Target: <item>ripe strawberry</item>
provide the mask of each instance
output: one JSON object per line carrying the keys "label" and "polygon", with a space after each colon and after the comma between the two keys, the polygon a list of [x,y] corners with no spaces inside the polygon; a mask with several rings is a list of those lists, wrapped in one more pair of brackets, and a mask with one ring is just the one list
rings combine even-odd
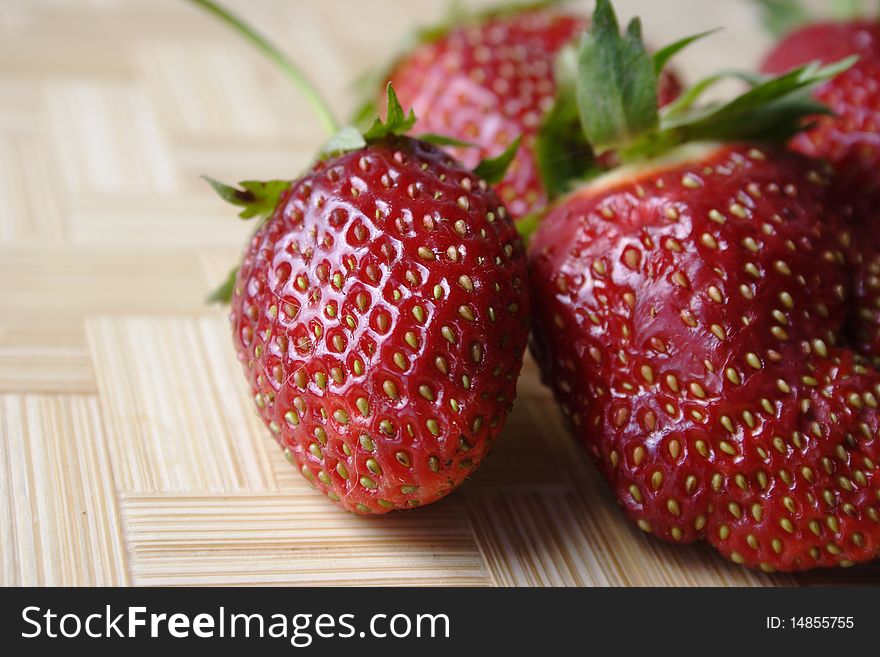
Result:
{"label": "ripe strawberry", "polygon": [[233,290],[231,316],[236,349],[253,392],[258,411],[289,458],[319,490],[348,510],[371,514],[435,501],[457,487],[482,460],[502,427],[512,403],[528,332],[523,246],[504,207],[486,183],[433,145],[389,132],[360,148],[317,162],[308,173],[293,182],[247,248]]}
{"label": "ripe strawberry", "polygon": [[589,103],[601,87],[609,97],[620,97],[630,114],[619,122],[584,122],[591,143],[620,150],[634,163],[579,187],[550,209],[533,237],[529,257],[535,317],[534,347],[545,381],[552,386],[573,431],[600,465],[628,515],[644,530],[670,541],[707,540],[732,561],[767,570],[794,570],[871,560],[880,553],[880,401],[880,375],[839,344],[845,320],[850,275],[843,254],[851,239],[829,196],[829,179],[820,163],[777,147],[738,142],[674,146],[689,136],[768,139],[812,109],[808,103],[778,123],[780,108],[791,108],[791,92],[834,74],[836,68],[800,71],[765,83],[725,106],[664,117],[665,125],[637,100],[649,96],[651,77],[636,78],[652,64],[646,54],[621,37],[608,0],[598,0],[592,37],[584,43],[582,57],[615,49],[631,67],[580,72],[581,98]]}
{"label": "ripe strawberry", "polygon": [[[246,182],[238,189],[209,181],[224,199],[242,207],[241,217],[267,216],[246,247],[241,267],[215,298],[231,297],[231,319],[234,343],[260,415],[292,463],[327,497],[351,512],[373,514],[431,503],[451,492],[479,465],[501,430],[513,402],[528,333],[528,301],[523,244],[506,209],[485,180],[502,175],[515,150],[470,171],[434,145],[405,136],[416,116],[405,114],[389,84],[386,122],[377,119],[364,134],[347,127],[331,138],[312,167],[295,181]],[[228,12],[208,2],[212,10],[266,49],[272,47]]]}
{"label": "ripe strawberry", "polygon": [[842,23],[818,23],[801,28],[782,40],[764,61],[764,71],[775,73],[813,60],[828,61],[842,56],[859,55],[859,60],[849,69],[817,88],[814,97],[830,108],[834,114],[818,117],[813,128],[796,136],[791,143],[792,148],[803,153],[828,160],[836,170],[837,203],[851,215],[854,235],[853,245],[848,255],[856,269],[851,332],[860,352],[871,357],[875,364],[880,364],[880,210],[880,90],[880,22],[859,20]]}
{"label": "ripe strawberry", "polygon": [[816,60],[827,64],[854,55],[873,57],[880,55],[880,23],[872,20],[853,20],[844,22],[821,21],[807,24],[786,35],[765,58],[762,69],[769,73],[780,73]]}
{"label": "ripe strawberry", "polygon": [[[389,76],[404,105],[411,106],[419,117],[417,128],[422,132],[443,134],[473,144],[479,148],[455,148],[451,151],[468,166],[474,166],[480,158],[496,157],[519,135],[523,143],[507,174],[495,188],[515,217],[519,218],[544,208],[548,196],[539,175],[536,159],[536,139],[543,117],[552,106],[557,87],[553,63],[562,48],[573,42],[586,26],[585,18],[546,7],[499,10],[468,19],[454,27],[432,31],[431,39],[421,43],[396,62]],[[659,96],[662,105],[678,96],[679,84],[672,74],[662,76]]]}

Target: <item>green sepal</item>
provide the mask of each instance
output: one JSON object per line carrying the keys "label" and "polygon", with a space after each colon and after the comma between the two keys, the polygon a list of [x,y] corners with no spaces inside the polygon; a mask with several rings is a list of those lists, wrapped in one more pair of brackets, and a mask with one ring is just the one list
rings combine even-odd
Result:
{"label": "green sepal", "polygon": [[728,103],[671,113],[663,118],[660,132],[674,137],[671,141],[678,143],[701,140],[783,142],[803,129],[803,120],[809,116],[829,113],[828,108],[811,97],[809,92],[815,85],[830,79],[852,66],[858,57],[853,56],[823,67],[818,63],[811,63],[774,78],[765,79]]}
{"label": "green sepal", "polygon": [[529,240],[540,224],[544,212],[535,212],[521,217],[516,220],[515,225],[516,230],[523,239],[524,243],[528,244]]}
{"label": "green sepal", "polygon": [[230,303],[239,268],[235,267],[230,272],[224,282],[210,293],[205,300],[208,303],[216,303],[225,304]]}
{"label": "green sepal", "polygon": [[324,143],[319,150],[319,157],[323,159],[330,156],[344,152],[355,150],[365,147],[367,144],[363,134],[356,128],[352,126],[345,126]]}
{"label": "green sepal", "polygon": [[440,134],[432,133],[424,133],[417,136],[419,140],[439,146],[450,146],[466,148],[475,147],[475,144],[452,137]]}
{"label": "green sepal", "polygon": [[540,177],[547,196],[551,200],[567,192],[575,181],[586,179],[595,162],[593,151],[583,132],[575,92],[577,77],[578,51],[575,44],[569,44],[560,49],[554,61],[554,77],[557,89],[553,105],[544,114],[533,148]]}
{"label": "green sepal", "polygon": [[617,18],[609,0],[597,0],[590,30],[583,35],[578,54],[578,82],[576,86],[576,97],[581,123],[585,134],[596,152],[600,153],[632,141],[639,136],[654,129],[658,125],[657,84],[653,61],[642,40],[640,19],[636,18],[629,23],[625,34],[621,34]]}
{"label": "green sepal", "polygon": [[287,180],[255,181],[243,181],[239,183],[240,188],[232,187],[207,176],[202,176],[220,197],[229,203],[242,208],[239,217],[246,219],[257,217],[265,218],[273,212],[281,196],[289,187],[291,183]]}
{"label": "green sepal", "polygon": [[686,47],[697,41],[717,32],[723,28],[716,28],[711,30],[706,31],[683,38],[670,44],[653,54],[652,59],[655,77],[660,75],[671,58]]}
{"label": "green sepal", "polygon": [[368,142],[376,141],[394,135],[402,135],[409,131],[415,123],[416,117],[411,108],[407,115],[399,101],[390,81],[386,86],[387,100],[386,118],[384,122],[377,116],[372,124],[363,134],[363,138]]}
{"label": "green sepal", "polygon": [[521,137],[517,137],[502,153],[495,157],[482,159],[473,170],[473,173],[489,184],[495,184],[501,181],[510,165],[515,157],[521,142]]}
{"label": "green sepal", "polygon": [[707,91],[718,83],[726,80],[735,79],[744,82],[752,88],[773,78],[769,76],[749,71],[725,70],[700,80],[691,87],[683,91],[679,97],[661,109],[661,124],[665,117],[670,117],[682,114],[693,107],[694,103]]}

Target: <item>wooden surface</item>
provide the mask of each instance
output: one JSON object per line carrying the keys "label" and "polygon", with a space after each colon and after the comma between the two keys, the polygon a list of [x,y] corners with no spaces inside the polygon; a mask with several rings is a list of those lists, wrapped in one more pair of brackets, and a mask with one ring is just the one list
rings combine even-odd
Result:
{"label": "wooden surface", "polygon": [[[333,584],[504,585],[766,585],[795,583],[794,578],[754,573],[721,561],[704,547],[675,547],[655,541],[624,521],[591,464],[569,439],[529,360],[513,417],[489,460],[460,491],[434,506],[377,518],[355,517],[338,510],[312,491],[289,466],[252,412],[222,312],[203,305],[203,297],[228,271],[249,229],[197,179],[202,172],[227,180],[295,176],[322,140],[318,125],[285,81],[247,45],[181,0],[0,0],[0,585]],[[331,0],[230,2],[284,45],[345,113],[354,103],[347,81],[370,65],[379,65],[402,35],[419,21],[442,14],[441,2]],[[746,2],[687,0],[651,2],[618,2],[625,16],[639,9],[653,43],[723,24],[729,29],[691,51],[680,67],[690,78],[722,66],[752,64],[764,48]],[[809,575],[800,582],[879,581],[873,567]]]}

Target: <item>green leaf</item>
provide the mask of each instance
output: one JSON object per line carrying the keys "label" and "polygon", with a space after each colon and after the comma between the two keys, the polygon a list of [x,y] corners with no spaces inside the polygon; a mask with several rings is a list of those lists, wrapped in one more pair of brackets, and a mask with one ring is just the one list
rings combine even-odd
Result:
{"label": "green leaf", "polygon": [[345,126],[323,144],[319,151],[319,157],[326,157],[343,152],[357,150],[366,146],[366,140],[359,130],[352,126]]}
{"label": "green leaf", "polygon": [[652,58],[655,75],[659,76],[670,59],[679,52],[694,42],[717,32],[723,28],[717,28],[683,38],[668,45],[655,53]]}
{"label": "green leaf", "polygon": [[239,183],[240,188],[232,187],[207,176],[202,176],[222,199],[233,205],[243,208],[239,215],[243,219],[249,219],[256,216],[264,218],[270,215],[277,205],[281,196],[290,186],[290,181],[282,180],[274,180],[265,182],[257,181],[244,181]]}
{"label": "green leaf", "polygon": [[865,4],[863,0],[833,0],[830,4],[831,12],[834,19],[841,22],[853,20],[865,16],[869,13],[865,8]]}
{"label": "green leaf", "polygon": [[496,184],[502,180],[508,168],[515,157],[521,141],[521,137],[517,137],[501,154],[493,158],[488,158],[484,159],[475,167],[473,171],[476,175],[490,184]]}
{"label": "green leaf", "polygon": [[235,267],[230,272],[224,282],[209,294],[206,298],[206,303],[218,303],[225,304],[230,302],[234,288],[239,268]]}
{"label": "green leaf", "polygon": [[371,125],[372,121],[378,114],[378,109],[375,98],[371,97],[374,88],[370,87],[361,92],[358,92],[358,96],[364,99],[357,106],[351,116],[349,122],[352,125],[365,129]]}
{"label": "green leaf", "polygon": [[444,135],[432,133],[425,133],[416,137],[420,140],[439,146],[472,147],[476,146],[472,143]]}
{"label": "green leaf", "polygon": [[577,48],[572,44],[561,49],[554,62],[554,78],[557,84],[556,97],[552,106],[545,114],[535,141],[534,150],[539,173],[548,199],[552,200],[569,191],[573,184],[587,179],[598,172],[596,160],[592,148],[586,138],[581,125],[575,90],[577,78]]}
{"label": "green leaf", "polygon": [[591,30],[582,37],[578,58],[578,77],[576,95],[580,118],[586,136],[598,153],[629,143],[639,136],[654,129],[658,125],[657,84],[653,61],[642,40],[640,20],[636,17],[629,25],[625,35],[620,34],[618,22],[609,0],[597,0]]}
{"label": "green leaf", "polygon": [[517,231],[523,239],[523,240],[527,245],[531,236],[537,229],[542,218],[542,212],[536,212],[518,218],[515,223],[515,227]]}
{"label": "green leaf", "polygon": [[748,71],[728,70],[704,78],[685,91],[671,103],[661,109],[661,117],[671,117],[680,115],[689,110],[702,95],[717,83],[730,79],[735,79],[746,82],[751,88],[768,81],[772,77]]}
{"label": "green leaf", "polygon": [[805,8],[802,0],[752,0],[761,7],[761,19],[766,30],[776,37],[781,37],[798,27],[811,22],[812,16]]}
{"label": "green leaf", "polygon": [[809,116],[829,112],[826,107],[811,98],[809,94],[812,87],[837,75],[848,68],[856,61],[856,57],[851,57],[826,66],[812,63],[771,79],[766,79],[726,104],[719,104],[670,116],[664,117],[663,130],[676,133],[678,142],[702,140],[749,140],[779,142],[784,141],[803,128],[803,120]]}
{"label": "green leaf", "polygon": [[390,82],[386,86],[387,98],[387,107],[386,118],[384,122],[378,116],[363,136],[367,142],[376,141],[394,135],[403,135],[414,125],[416,118],[412,110],[406,115]]}

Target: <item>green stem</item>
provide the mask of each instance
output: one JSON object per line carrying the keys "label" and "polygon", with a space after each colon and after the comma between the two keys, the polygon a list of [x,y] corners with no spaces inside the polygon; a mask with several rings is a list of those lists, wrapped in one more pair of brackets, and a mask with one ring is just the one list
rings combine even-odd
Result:
{"label": "green stem", "polygon": [[328,104],[305,74],[285,55],[273,45],[263,36],[236,16],[212,0],[189,0],[216,16],[229,25],[254,45],[280,67],[286,74],[312,107],[328,135],[333,135],[338,131],[339,126]]}

